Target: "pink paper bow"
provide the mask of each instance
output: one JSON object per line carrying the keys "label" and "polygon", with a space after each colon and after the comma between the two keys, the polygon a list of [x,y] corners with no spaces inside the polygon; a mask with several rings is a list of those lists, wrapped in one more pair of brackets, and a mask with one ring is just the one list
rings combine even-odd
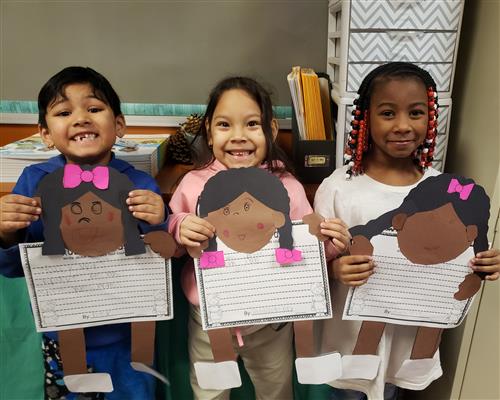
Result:
{"label": "pink paper bow", "polygon": [[452,178],[449,185],[447,192],[450,193],[459,193],[459,196],[461,200],[467,200],[474,186],[474,184],[473,183],[465,185],[461,185],[457,179],[453,178]]}
{"label": "pink paper bow", "polygon": [[109,182],[109,171],[107,167],[103,166],[98,166],[91,170],[82,170],[79,165],[73,164],[66,164],[64,168],[63,183],[63,188],[74,188],[78,186],[83,182],[92,182],[95,187],[102,190],[108,188]]}
{"label": "pink paper bow", "polygon": [[207,251],[203,252],[200,258],[200,268],[205,269],[212,268],[225,267],[225,262],[224,255],[223,251]]}
{"label": "pink paper bow", "polygon": [[302,253],[300,250],[294,249],[279,248],[275,249],[275,258],[278,263],[282,265],[285,264],[289,264],[301,261],[302,259]]}

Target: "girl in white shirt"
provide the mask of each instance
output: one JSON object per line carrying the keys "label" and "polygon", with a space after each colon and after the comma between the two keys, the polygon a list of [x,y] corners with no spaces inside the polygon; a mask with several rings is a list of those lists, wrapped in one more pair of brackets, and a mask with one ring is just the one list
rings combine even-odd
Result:
{"label": "girl in white shirt", "polygon": [[[412,188],[425,179],[440,174],[431,165],[435,147],[438,110],[436,85],[429,73],[414,64],[399,62],[382,65],[369,73],[360,86],[353,113],[352,130],[348,138],[345,154],[346,165],[333,172],[331,176],[325,179],[317,191],[314,204],[315,211],[326,218],[340,218],[350,227],[363,224],[399,206]],[[379,362],[373,372],[374,379],[360,379],[355,368],[367,366],[361,358],[361,366],[351,362],[353,352],[361,325],[361,321],[342,320],[342,313],[349,286],[362,286],[375,271],[371,256],[349,255],[334,259],[332,289],[334,315],[332,319],[319,322],[318,330],[323,351],[339,351],[343,357],[343,377],[330,383],[334,388],[350,390],[336,390],[333,399],[376,399],[391,398],[395,396],[395,389],[393,385],[414,390],[421,390],[442,375],[438,349],[432,357],[437,361],[414,375],[402,377],[398,372],[404,360],[409,360],[417,327],[392,325],[388,324],[381,334],[377,354]],[[489,273],[486,279],[495,280],[500,274],[500,253],[495,249],[477,253],[471,262],[473,270]]]}

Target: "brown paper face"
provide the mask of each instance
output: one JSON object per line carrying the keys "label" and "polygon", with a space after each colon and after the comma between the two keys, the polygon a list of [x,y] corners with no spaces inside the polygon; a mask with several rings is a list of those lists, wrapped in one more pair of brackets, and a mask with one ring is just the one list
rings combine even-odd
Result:
{"label": "brown paper face", "polygon": [[97,195],[91,192],[88,192],[71,203],[68,204],[61,209],[61,221],[60,228],[62,237],[66,248],[74,253],[87,256],[98,256],[106,254],[117,249],[124,244],[124,235],[121,216],[121,211],[98,197]]}
{"label": "brown paper face", "polygon": [[230,203],[223,207],[213,212],[208,213],[206,219],[215,227],[218,238],[229,247],[236,251],[246,253],[252,253],[264,247],[270,240],[277,229],[284,225],[285,219],[283,213],[274,210],[268,207],[251,195],[245,192]]}
{"label": "brown paper face", "polygon": [[398,231],[398,241],[401,252],[412,262],[416,264],[423,264],[427,265],[441,263],[452,260],[464,252],[471,244],[477,235],[477,228],[474,226],[465,227],[456,213],[451,203],[430,211],[416,213],[409,217],[401,224],[401,217],[397,222],[392,221]]}

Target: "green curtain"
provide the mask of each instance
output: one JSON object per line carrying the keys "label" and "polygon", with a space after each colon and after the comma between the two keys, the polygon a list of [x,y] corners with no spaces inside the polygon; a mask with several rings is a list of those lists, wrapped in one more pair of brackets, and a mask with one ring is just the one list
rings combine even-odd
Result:
{"label": "green curtain", "polygon": [[41,335],[36,332],[33,317],[31,312],[27,288],[24,278],[7,278],[0,276],[0,400],[43,400],[44,396],[43,389],[43,380],[44,368],[41,348],[42,344]]}

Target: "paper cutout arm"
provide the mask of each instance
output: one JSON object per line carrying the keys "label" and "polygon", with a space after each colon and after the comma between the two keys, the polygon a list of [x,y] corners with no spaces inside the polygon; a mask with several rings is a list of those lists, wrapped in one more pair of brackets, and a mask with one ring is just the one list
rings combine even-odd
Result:
{"label": "paper cutout arm", "polygon": [[324,217],[323,217],[319,214],[315,213],[311,213],[303,217],[302,219],[304,223],[308,224],[310,233],[315,236],[322,242],[326,241],[328,238],[328,236],[322,234],[320,224],[324,221]]}
{"label": "paper cutout arm", "polygon": [[459,286],[459,290],[453,295],[456,300],[465,300],[472,297],[480,289],[482,278],[476,273],[472,273],[467,275],[466,275],[463,281]]}
{"label": "paper cutout arm", "polygon": [[353,255],[373,255],[373,247],[370,241],[367,237],[361,235],[357,235],[353,237],[352,242],[350,248],[350,254]]}
{"label": "paper cutout arm", "polygon": [[144,243],[149,245],[153,251],[161,255],[163,258],[168,259],[172,257],[176,251],[177,245],[175,241],[171,235],[167,232],[163,231],[153,231],[144,235]]}

